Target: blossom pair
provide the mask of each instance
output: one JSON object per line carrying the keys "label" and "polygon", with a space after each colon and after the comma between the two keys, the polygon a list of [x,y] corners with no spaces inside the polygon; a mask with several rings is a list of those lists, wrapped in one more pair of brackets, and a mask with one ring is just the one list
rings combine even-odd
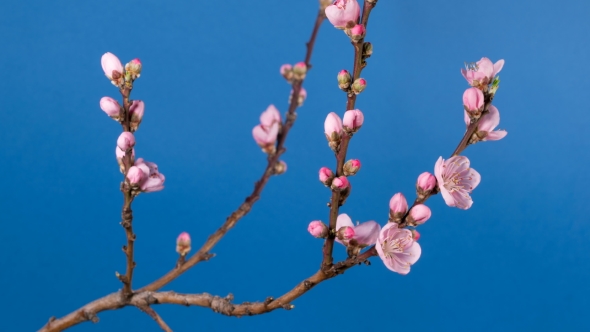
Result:
{"label": "blossom pair", "polygon": [[[124,110],[119,104],[116,100],[110,97],[103,97],[100,101],[100,108],[110,117],[115,120],[119,122],[123,122],[124,118]],[[135,132],[138,128],[143,118],[144,113],[145,109],[145,105],[143,101],[139,100],[133,100],[129,106],[130,120],[130,128],[131,132]]]}
{"label": "blossom pair", "polygon": [[130,61],[124,67],[118,57],[111,53],[107,51],[101,58],[101,65],[106,77],[115,85],[121,87],[123,83],[132,81],[140,77],[140,74],[142,69],[142,65],[141,61],[137,58]]}
{"label": "blossom pair", "polygon": [[334,3],[326,7],[324,12],[325,12],[327,18],[336,28],[344,30],[354,43],[365,37],[366,30],[363,24],[357,24],[360,16],[360,7],[357,0],[336,0]]}
{"label": "blossom pair", "polygon": [[157,165],[155,163],[144,161],[143,158],[139,158],[134,162],[134,166],[130,167],[127,173],[126,177],[132,188],[137,189],[142,192],[154,192],[162,190],[164,187],[165,176],[159,172]]}
{"label": "blossom pair", "polygon": [[252,133],[254,139],[264,152],[269,153],[275,153],[275,145],[282,123],[281,115],[274,105],[270,105],[260,116],[260,124],[254,127]]}
{"label": "blossom pair", "polygon": [[364,115],[359,109],[346,111],[343,120],[334,112],[329,113],[324,123],[324,131],[330,147],[335,151],[338,151],[339,146],[342,136],[345,132],[351,135],[359,130],[364,122]]}

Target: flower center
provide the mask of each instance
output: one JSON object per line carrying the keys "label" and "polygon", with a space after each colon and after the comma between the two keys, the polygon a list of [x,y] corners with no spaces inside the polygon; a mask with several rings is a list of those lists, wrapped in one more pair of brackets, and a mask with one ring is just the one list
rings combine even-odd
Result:
{"label": "flower center", "polygon": [[334,3],[334,5],[338,7],[340,9],[344,9],[346,8],[346,4],[348,0],[336,0]]}
{"label": "flower center", "polygon": [[478,64],[475,62],[464,62],[465,66],[465,69],[468,71],[478,71],[479,69]]}

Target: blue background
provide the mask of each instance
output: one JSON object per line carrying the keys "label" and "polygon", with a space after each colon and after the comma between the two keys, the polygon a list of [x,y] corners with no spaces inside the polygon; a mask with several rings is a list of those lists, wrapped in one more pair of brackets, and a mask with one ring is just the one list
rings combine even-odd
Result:
{"label": "blue background", "polygon": [[[354,191],[342,210],[356,220],[386,222],[389,197],[400,191],[413,200],[416,176],[432,169],[438,156],[448,157],[464,133],[461,95],[467,86],[459,70],[465,61],[505,58],[501,87],[494,102],[501,112],[501,127],[510,132],[504,140],[471,145],[465,153],[483,177],[470,211],[448,208],[439,195],[428,201],[434,216],[421,228],[423,255],[407,277],[392,273],[375,257],[371,266],[360,266],[318,286],[295,302],[296,309],[240,319],[218,315],[205,308],[162,305],[155,308],[175,331],[274,330],[288,331],[331,329],[342,331],[373,330],[461,331],[588,330],[590,259],[590,205],[587,201],[589,178],[588,102],[590,3],[582,1],[380,1],[371,16],[367,38],[375,48],[363,75],[369,83],[356,104],[365,113],[366,123],[350,144],[349,157],[361,159],[364,167],[352,181]],[[120,97],[101,71],[100,56],[110,50],[125,62],[138,56],[145,66],[131,97],[146,102],[146,115],[137,136],[136,155],[157,163],[166,177],[165,191],[141,196],[134,202],[137,263],[134,285],[142,286],[168,271],[176,263],[175,238],[182,231],[189,231],[196,249],[242,201],[264,169],[266,158],[251,138],[251,129],[271,102],[285,113],[290,88],[278,74],[280,64],[302,61],[317,9],[317,2],[241,1],[69,1],[5,1],[0,4],[0,173],[0,253],[3,331],[31,331],[42,327],[51,315],[60,317],[90,301],[121,288],[114,271],[124,272],[124,233],[119,224],[122,198],[118,189],[121,178],[113,152],[121,128],[98,108],[102,96]],[[272,178],[255,208],[215,248],[216,258],[201,264],[165,288],[183,292],[234,293],[237,302],[277,297],[316,271],[320,263],[322,242],[307,235],[306,226],[313,219],[327,220],[329,191],[317,181],[317,169],[336,164],[323,135],[323,122],[328,112],[344,113],[345,97],[334,80],[339,69],[351,68],[353,51],[346,36],[326,22],[321,28],[305,88],[309,95],[287,142],[287,174]],[[99,314],[100,324],[83,323],[71,331],[159,331],[157,324],[134,307]],[[337,247],[336,257],[345,258],[343,247]]]}

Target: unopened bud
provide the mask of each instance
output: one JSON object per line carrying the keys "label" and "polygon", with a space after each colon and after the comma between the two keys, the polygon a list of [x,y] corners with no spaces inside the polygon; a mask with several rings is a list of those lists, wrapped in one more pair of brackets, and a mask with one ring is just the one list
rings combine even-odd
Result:
{"label": "unopened bud", "polygon": [[119,59],[113,54],[107,51],[101,58],[101,65],[106,77],[111,81],[114,85],[119,86],[124,82],[120,80],[122,77],[123,71],[123,67]]}
{"label": "unopened bud", "polygon": [[356,133],[361,127],[364,122],[364,115],[360,110],[356,109],[354,110],[349,110],[345,112],[343,120],[343,129],[349,134]]}
{"label": "unopened bud", "polygon": [[413,239],[415,240],[413,241],[418,241],[420,237],[420,233],[416,230],[412,229],[411,231]]}
{"label": "unopened bud", "polygon": [[319,180],[326,186],[330,186],[334,178],[334,174],[330,169],[326,167],[322,167],[319,171]]}
{"label": "unopened bud", "polygon": [[389,203],[390,213],[390,221],[393,221],[397,223],[401,222],[402,219],[406,213],[408,209],[408,205],[406,199],[402,193],[396,193],[391,199]]}
{"label": "unopened bud", "polygon": [[145,106],[144,102],[140,100],[133,100],[129,108],[131,122],[130,120],[130,130],[131,132],[135,132],[138,128],[142,120],[144,114]]}
{"label": "unopened bud", "polygon": [[349,88],[352,82],[352,78],[349,72],[348,71],[343,69],[338,73],[337,77],[338,85],[341,90],[347,91]]}
{"label": "unopened bud", "polygon": [[483,92],[479,89],[475,87],[471,87],[466,90],[463,95],[463,101],[465,112],[466,110],[471,119],[476,119],[480,117],[484,107],[484,97]]}
{"label": "unopened bud", "polygon": [[[306,90],[302,87],[300,87],[300,90],[298,96],[297,103],[298,101],[298,106],[302,106],[307,96],[307,94]],[[291,103],[293,94],[293,90],[291,90],[291,91],[288,102]]]}
{"label": "unopened bud", "polygon": [[297,80],[302,80],[305,78],[307,70],[307,64],[306,66],[305,62],[297,62],[293,67],[293,78]]}
{"label": "unopened bud", "polygon": [[141,184],[144,179],[145,174],[143,172],[139,167],[133,166],[128,170],[126,177],[132,187],[137,187]]}
{"label": "unopened bud", "polygon": [[373,47],[371,43],[369,42],[364,42],[363,45],[363,56],[364,58],[368,58],[372,55],[373,51]]}
{"label": "unopened bud", "polygon": [[177,237],[176,246],[176,252],[180,254],[182,256],[184,256],[190,252],[191,248],[191,240],[190,236],[187,232],[183,232]]}
{"label": "unopened bud", "polygon": [[129,73],[131,79],[134,80],[140,77],[140,74],[142,69],[142,65],[141,61],[137,58],[132,60],[128,63],[125,66],[126,73]]}
{"label": "unopened bud", "polygon": [[283,64],[280,68],[280,73],[289,83],[292,81],[293,77],[293,69],[292,65],[288,64]]}
{"label": "unopened bud", "polygon": [[328,228],[323,222],[319,221],[311,221],[308,227],[308,232],[313,236],[317,238],[326,238],[329,232]]}
{"label": "unopened bud", "polygon": [[355,234],[355,232],[353,228],[349,226],[346,226],[342,227],[338,230],[336,235],[339,240],[343,241],[347,241],[353,238]]}
{"label": "unopened bud", "polygon": [[108,116],[117,121],[119,121],[121,116],[121,108],[118,102],[114,99],[110,97],[103,97],[100,101],[100,107]]}
{"label": "unopened bud", "polygon": [[357,42],[364,38],[365,36],[366,31],[364,25],[360,24],[356,24],[355,26],[350,29],[350,37],[353,42]]}
{"label": "unopened bud", "polygon": [[279,175],[285,173],[287,169],[287,163],[281,160],[276,163],[274,167],[274,175]]}
{"label": "unopened bud", "polygon": [[325,121],[324,126],[326,138],[328,141],[330,147],[333,151],[338,152],[343,129],[342,121],[336,113],[332,112],[328,114],[328,115]]}
{"label": "unopened bud", "polygon": [[131,148],[133,148],[136,142],[135,141],[134,135],[130,132],[123,132],[119,137],[117,140],[117,145],[122,151],[126,151]]}
{"label": "unopened bud", "polygon": [[345,189],[349,186],[349,182],[347,178],[345,176],[341,176],[333,179],[331,186],[331,189],[335,191],[341,191]]}
{"label": "unopened bud", "polygon": [[417,180],[416,187],[417,195],[420,200],[423,200],[429,196],[432,192],[435,187],[436,187],[437,181],[435,176],[428,172],[423,172],[425,173],[420,174]]}
{"label": "unopened bud", "polygon": [[413,225],[413,226],[422,224],[426,222],[431,216],[431,211],[426,205],[422,204],[417,204],[411,209],[407,217],[406,217],[408,225]]}
{"label": "unopened bud", "polygon": [[361,165],[360,161],[357,159],[351,159],[346,162],[343,167],[343,172],[345,176],[351,176],[355,175],[358,171],[360,169]]}
{"label": "unopened bud", "polygon": [[359,94],[365,89],[367,84],[366,80],[362,78],[359,78],[355,80],[352,85],[352,89],[353,93],[358,95]]}

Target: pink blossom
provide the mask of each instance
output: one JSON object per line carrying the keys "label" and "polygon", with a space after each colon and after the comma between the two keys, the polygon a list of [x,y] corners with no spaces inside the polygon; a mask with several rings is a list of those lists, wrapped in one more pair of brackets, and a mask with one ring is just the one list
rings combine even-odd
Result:
{"label": "pink blossom", "polygon": [[319,221],[312,221],[308,226],[308,232],[313,236],[317,238],[325,238],[328,234],[328,228],[323,222]]}
{"label": "pink blossom", "polygon": [[[491,105],[488,108],[488,112],[482,117],[478,124],[478,130],[477,135],[481,141],[490,141],[499,140],[505,137],[508,133],[504,130],[494,130],[498,125],[500,121],[500,117],[498,109],[495,106]],[[465,114],[465,122],[469,126],[470,120],[467,114]]]}
{"label": "pink blossom", "polygon": [[357,173],[361,166],[360,160],[356,159],[352,159],[350,160],[349,160],[344,164],[343,169],[344,175],[349,176],[355,175]]}
{"label": "pink blossom", "polygon": [[331,5],[325,8],[325,12],[326,16],[330,22],[337,28],[342,29],[346,28],[349,22],[353,22],[351,25],[356,23],[360,15],[360,7],[357,0],[337,0]]}
{"label": "pink blossom", "polygon": [[274,122],[268,129],[260,125],[254,127],[252,133],[254,139],[259,146],[262,147],[265,152],[270,152],[274,151],[274,145],[276,141],[278,135],[279,129],[279,123]]}
{"label": "pink blossom", "polygon": [[410,223],[413,224],[417,224],[419,225],[425,223],[431,216],[431,211],[426,205],[422,204],[418,204],[411,208],[408,218],[410,219]]}
{"label": "pink blossom", "polygon": [[100,101],[100,108],[110,117],[118,121],[121,114],[121,108],[118,102],[114,99],[110,97],[103,97]]}
{"label": "pink blossom", "polygon": [[134,100],[130,103],[132,104],[129,106],[130,117],[131,123],[130,122],[131,131],[134,132],[137,130],[141,122],[144,115],[145,105],[143,101],[139,100]]}
{"label": "pink blossom", "polygon": [[187,232],[183,232],[177,237],[176,246],[176,251],[182,256],[184,256],[190,252],[191,248],[191,240],[190,236]]}
{"label": "pink blossom", "polygon": [[279,112],[274,105],[270,104],[268,107],[261,115],[260,118],[260,122],[263,128],[267,130],[276,122],[281,123],[282,121],[281,116]]}
{"label": "pink blossom", "polygon": [[431,191],[435,187],[437,182],[435,176],[428,172],[423,172],[425,173],[420,174],[417,180],[417,182],[416,186],[423,191]]}
{"label": "pink blossom", "polygon": [[480,174],[470,167],[469,159],[463,156],[454,156],[445,161],[441,156],[435,164],[435,175],[437,179],[439,189],[447,205],[453,207],[457,207],[461,209],[466,209],[470,208],[473,202],[469,194],[477,187],[480,182],[481,178]]}
{"label": "pink blossom", "polygon": [[134,165],[143,171],[145,180],[140,184],[140,188],[142,192],[153,192],[162,190],[164,187],[165,176],[159,172],[156,164],[152,162],[145,162],[142,158],[138,158]]}
{"label": "pink blossom", "polygon": [[349,188],[349,182],[346,177],[347,176],[341,176],[333,179],[331,186],[332,189],[336,191],[340,191],[346,189],[348,186]]}
{"label": "pink blossom", "polygon": [[101,62],[102,68],[105,74],[109,80],[113,80],[113,75],[121,75],[123,72],[123,66],[119,59],[113,54],[107,51],[101,58]]}
{"label": "pink blossom", "polygon": [[402,193],[395,193],[390,200],[389,205],[390,211],[395,214],[399,213],[404,214],[408,211],[408,206],[407,201],[405,197]]}
{"label": "pink blossom", "polygon": [[[379,235],[379,232],[381,228],[379,224],[374,221],[369,221],[359,224],[355,226],[352,221],[350,217],[346,214],[340,214],[337,218],[336,229],[340,229],[344,227],[349,227],[353,228],[354,232],[354,236],[351,238],[357,241],[358,246],[364,247],[375,244]],[[341,244],[346,244],[337,238],[336,237],[335,241]]]}
{"label": "pink blossom", "polygon": [[360,24],[356,24],[353,28],[350,29],[350,36],[353,41],[357,42],[363,38],[365,37],[366,30],[365,29],[364,25]]}
{"label": "pink blossom", "polygon": [[334,179],[334,174],[330,169],[326,167],[322,167],[319,171],[319,180],[327,186],[331,184],[333,177]]}
{"label": "pink blossom", "polygon": [[117,146],[123,151],[125,151],[131,148],[133,148],[136,142],[135,141],[134,135],[130,132],[122,132],[117,141]]}
{"label": "pink blossom", "polygon": [[[329,113],[325,121],[324,125],[325,133],[326,137],[331,137],[335,135],[339,138],[342,133],[343,128],[342,121],[336,113],[332,112],[330,113]],[[327,139],[330,141],[330,138]]]}
{"label": "pink blossom", "polygon": [[467,69],[461,69],[461,73],[471,86],[478,87],[485,86],[491,83],[493,79],[501,70],[504,64],[504,60],[502,59],[493,64],[488,58],[484,57],[477,62],[473,65],[469,65]]}
{"label": "pink blossom", "polygon": [[135,166],[132,166],[128,171],[126,176],[131,186],[137,186],[145,180],[145,176],[142,170]]}
{"label": "pink blossom", "polygon": [[414,239],[410,230],[404,229],[399,229],[397,223],[389,223],[382,228],[377,240],[376,249],[380,257],[387,268],[403,275],[410,273],[410,266],[417,262],[421,255],[421,247]]}
{"label": "pink blossom", "polygon": [[344,129],[351,132],[355,132],[359,130],[361,127],[364,121],[364,116],[363,114],[360,110],[357,109],[353,110],[349,110],[345,112],[343,119],[343,125]]}
{"label": "pink blossom", "polygon": [[466,89],[463,95],[463,102],[465,110],[469,112],[478,112],[482,110],[484,105],[484,97],[483,93],[480,89],[473,87]]}

